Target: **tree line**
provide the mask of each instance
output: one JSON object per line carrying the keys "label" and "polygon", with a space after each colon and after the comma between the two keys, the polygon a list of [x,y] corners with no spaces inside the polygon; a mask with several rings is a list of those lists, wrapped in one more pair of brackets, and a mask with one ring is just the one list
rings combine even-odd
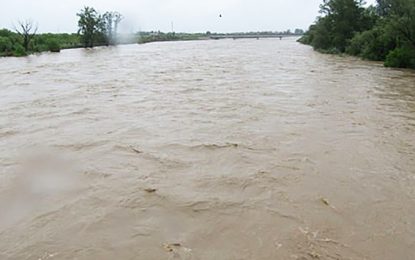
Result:
{"label": "tree line", "polygon": [[80,36],[77,34],[69,34],[65,33],[61,34],[53,34],[49,33],[45,34],[36,34],[32,26],[32,30],[28,32],[15,32],[5,29],[0,29],[0,56],[14,56],[18,57],[21,56],[25,56],[32,53],[39,52],[47,51],[58,52],[63,48],[76,48],[81,47],[80,42]]}
{"label": "tree line", "polygon": [[25,56],[32,53],[45,51],[58,52],[62,49],[83,47],[87,48],[91,48],[95,46],[112,45],[118,44],[118,27],[123,18],[121,14],[117,12],[107,12],[101,14],[91,7],[84,7],[77,15],[79,32],[71,34],[37,34],[38,28],[32,20],[19,21],[17,26],[14,26],[14,31],[3,29],[0,30],[0,56]]}
{"label": "tree line", "polygon": [[320,9],[321,16],[318,17],[316,21],[299,41],[302,43],[311,45],[316,50],[327,53],[345,53],[351,55],[358,56],[368,60],[383,61],[385,66],[392,67],[415,68],[415,0],[377,0],[377,5],[366,7],[364,0],[323,0]]}

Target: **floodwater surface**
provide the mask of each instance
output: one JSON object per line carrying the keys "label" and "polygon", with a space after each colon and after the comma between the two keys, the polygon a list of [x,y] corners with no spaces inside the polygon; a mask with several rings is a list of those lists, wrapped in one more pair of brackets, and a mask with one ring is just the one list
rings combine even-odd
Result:
{"label": "floodwater surface", "polygon": [[86,50],[65,50],[58,54],[43,54],[22,58],[0,58],[0,259],[299,259],[415,259],[415,75],[413,71],[388,69],[379,64],[351,58],[319,54],[289,38],[281,40],[230,40],[158,43]]}

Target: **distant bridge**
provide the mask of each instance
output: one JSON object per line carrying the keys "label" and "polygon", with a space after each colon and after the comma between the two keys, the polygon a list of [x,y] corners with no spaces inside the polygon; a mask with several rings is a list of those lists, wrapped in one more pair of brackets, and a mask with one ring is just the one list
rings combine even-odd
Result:
{"label": "distant bridge", "polygon": [[296,36],[294,35],[283,35],[265,34],[225,34],[221,35],[212,35],[208,38],[216,40],[223,39],[235,39],[233,40],[240,39],[251,39],[270,38],[279,38],[281,41],[283,37]]}

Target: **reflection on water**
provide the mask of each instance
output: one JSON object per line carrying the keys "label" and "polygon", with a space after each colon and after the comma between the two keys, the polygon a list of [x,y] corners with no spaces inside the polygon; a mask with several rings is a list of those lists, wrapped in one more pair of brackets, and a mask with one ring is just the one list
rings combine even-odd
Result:
{"label": "reflection on water", "polygon": [[415,227],[415,75],[413,71],[385,69],[379,64],[348,58],[319,54],[291,39],[270,40],[236,40],[160,43],[80,50],[66,50],[59,54],[43,54],[26,58],[0,59],[0,205],[0,258],[5,259],[409,259],[414,259]]}

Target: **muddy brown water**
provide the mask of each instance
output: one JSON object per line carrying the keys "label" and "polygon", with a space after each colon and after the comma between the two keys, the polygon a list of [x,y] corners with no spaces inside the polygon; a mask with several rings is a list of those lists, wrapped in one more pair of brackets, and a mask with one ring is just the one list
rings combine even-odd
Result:
{"label": "muddy brown water", "polygon": [[44,54],[23,58],[0,58],[0,259],[316,259],[415,259],[415,72],[383,68],[381,64],[350,58],[319,54],[291,39],[270,40],[235,40],[159,43],[79,50],[66,50],[58,54]]}

